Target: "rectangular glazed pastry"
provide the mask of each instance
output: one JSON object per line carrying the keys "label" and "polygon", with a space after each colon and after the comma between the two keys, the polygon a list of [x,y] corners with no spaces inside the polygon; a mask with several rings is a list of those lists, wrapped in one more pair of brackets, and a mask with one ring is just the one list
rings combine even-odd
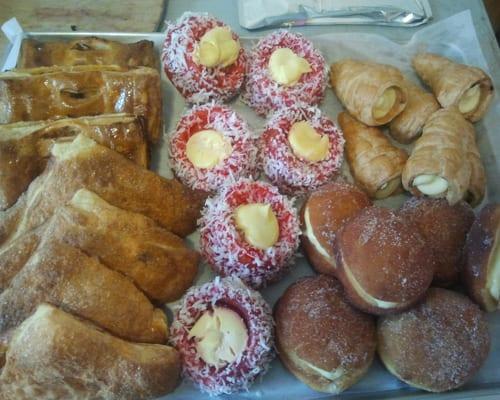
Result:
{"label": "rectangular glazed pastry", "polygon": [[18,61],[17,68],[30,68],[46,66],[66,66],[95,64],[102,65],[117,65],[123,67],[133,67],[144,66],[154,68],[158,67],[159,61],[156,53],[154,49],[154,43],[146,40],[142,40],[135,43],[123,43],[96,37],[86,37],[68,41],[60,41],[42,42],[32,39],[23,39],[20,57]]}
{"label": "rectangular glazed pastry", "polygon": [[145,66],[131,69],[110,65],[89,65],[85,66],[44,67],[0,73],[0,123],[44,120],[59,117],[73,117],[88,116],[109,113],[131,113],[145,118],[148,138],[151,142],[157,142],[160,138],[162,126],[162,103],[160,81],[160,76],[157,70]]}

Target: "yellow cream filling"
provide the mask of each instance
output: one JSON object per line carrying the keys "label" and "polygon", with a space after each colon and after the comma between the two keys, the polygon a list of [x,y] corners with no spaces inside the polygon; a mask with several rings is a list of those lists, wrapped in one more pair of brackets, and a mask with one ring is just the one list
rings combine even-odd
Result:
{"label": "yellow cream filling", "polygon": [[293,124],[288,135],[288,139],[293,152],[297,156],[313,163],[321,161],[328,157],[329,149],[329,140],[327,135],[321,135],[306,121],[301,121]]}
{"label": "yellow cream filling", "polygon": [[291,50],[287,48],[279,48],[274,51],[271,56],[268,63],[268,70],[273,80],[282,85],[289,86],[295,85],[300,79],[303,74],[312,71],[309,62],[304,58],[297,55]]}
{"label": "yellow cream filling", "polygon": [[481,92],[481,88],[478,83],[467,90],[462,96],[458,104],[459,111],[464,114],[474,111],[478,107],[480,99]]}
{"label": "yellow cream filling", "polygon": [[226,67],[234,63],[238,57],[240,49],[240,45],[239,41],[233,39],[232,34],[228,26],[223,27],[216,27],[206,32],[200,40],[195,50],[193,59],[197,63],[209,67],[221,66]]}
{"label": "yellow cream filling", "polygon": [[393,107],[396,102],[397,97],[397,93],[395,88],[389,86],[376,101],[373,107],[372,111],[374,119],[379,119],[385,117],[390,111]]}
{"label": "yellow cream filling", "polygon": [[191,163],[197,168],[203,168],[210,169],[216,166],[232,153],[232,147],[230,141],[220,132],[213,130],[203,130],[196,133],[190,137],[186,145],[186,156]]}
{"label": "yellow cream filling", "polygon": [[253,203],[240,206],[234,211],[234,216],[237,228],[241,230],[246,241],[251,245],[259,249],[265,250],[271,247],[278,241],[279,235],[279,226],[277,218],[270,205],[261,203]]}

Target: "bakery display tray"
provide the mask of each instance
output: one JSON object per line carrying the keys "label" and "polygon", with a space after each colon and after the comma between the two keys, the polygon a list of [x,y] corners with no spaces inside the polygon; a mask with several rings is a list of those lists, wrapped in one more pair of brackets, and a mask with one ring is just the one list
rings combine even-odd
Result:
{"label": "bakery display tray", "polygon": [[[388,373],[377,359],[367,375],[351,388],[340,395],[334,396],[313,391],[284,369],[278,358],[274,360],[268,373],[247,392],[220,398],[243,399],[323,399],[327,398],[350,399],[500,399],[500,311],[488,315],[492,344],[488,359],[477,375],[465,386],[457,391],[441,394],[427,393],[410,388]],[[423,45],[418,43],[397,44],[381,36],[357,34],[355,39],[353,34],[327,34],[309,37],[322,52],[328,64],[345,57],[355,57],[393,64],[401,68],[406,75],[416,80],[409,63],[410,54]],[[500,173],[500,136],[494,128],[500,126],[500,102],[497,97],[484,120],[475,126],[478,137],[478,143],[487,174],[488,184],[486,197],[488,202],[500,202]],[[174,128],[177,121],[187,106],[161,70],[164,120],[164,137],[152,150],[152,169],[166,177],[172,176],[168,161],[168,147],[167,136]],[[23,35],[40,41],[59,40],[70,40],[91,35],[124,42],[133,42],[144,39],[154,41],[156,49],[160,52],[164,36],[160,33],[121,33],[87,32],[58,33],[44,32],[28,32]],[[306,261],[300,254],[297,262],[283,280],[263,290],[262,294],[272,306],[288,286],[302,276],[315,274]],[[429,49],[465,62],[478,65],[477,60],[456,44],[434,42]],[[183,382],[174,393],[161,398],[170,400],[191,399],[202,399],[208,397],[201,393],[189,382]],[[258,133],[261,129],[265,120],[257,115],[237,98],[230,105],[242,115]],[[326,115],[335,120],[342,107],[329,87],[321,108]],[[202,264],[196,284],[204,283],[213,276],[208,266]],[[381,204],[397,207],[407,196],[401,194]],[[194,233],[187,239],[193,247],[198,248],[198,234]],[[250,47],[256,38],[242,38],[243,46]],[[170,322],[172,318],[171,304],[165,308]],[[350,177],[344,162],[342,173],[349,181]]]}

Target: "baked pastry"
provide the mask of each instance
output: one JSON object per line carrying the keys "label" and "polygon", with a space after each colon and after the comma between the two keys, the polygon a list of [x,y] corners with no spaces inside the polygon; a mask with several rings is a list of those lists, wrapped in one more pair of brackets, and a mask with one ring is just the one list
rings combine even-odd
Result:
{"label": "baked pastry", "polygon": [[79,189],[65,207],[58,207],[52,217],[39,227],[24,234],[8,245],[0,248],[0,292],[6,288],[15,275],[24,265],[37,246],[43,246],[47,240],[57,240],[73,246],[98,259],[109,268],[125,275],[154,302],[163,303],[177,300],[191,286],[198,270],[199,257],[197,252],[188,248],[182,239],[160,227],[152,220],[140,214],[120,209],[111,205],[95,194],[85,189]]}
{"label": "baked pastry", "polygon": [[394,313],[410,308],[423,298],[432,281],[434,270],[433,256],[428,250],[426,242],[422,236],[406,218],[387,208],[371,207],[363,209],[346,223],[337,234],[334,244],[337,266],[337,275],[344,287],[348,298],[354,305],[363,311],[378,315]]}
{"label": "baked pastry", "polygon": [[48,237],[43,246],[39,246],[24,266],[11,281],[9,285],[0,295],[0,336],[17,327],[36,310],[37,305],[47,302],[90,321],[115,335],[131,341],[154,343],[165,343],[168,335],[167,320],[163,311],[153,306],[146,297],[128,278],[117,272],[109,269],[94,258],[90,257],[78,249]]}
{"label": "baked pastry", "polygon": [[259,163],[268,179],[284,193],[297,195],[304,194],[320,186],[330,180],[340,169],[342,161],[344,142],[342,134],[333,121],[323,115],[319,108],[312,106],[296,105],[275,111],[268,121],[260,138],[260,152]]}
{"label": "baked pastry", "polygon": [[424,82],[431,88],[442,107],[446,107],[456,106],[466,119],[475,122],[482,118],[486,112],[492,100],[494,87],[491,79],[484,71],[479,68],[457,63],[449,59],[439,55],[431,53],[419,53],[412,59],[412,64],[417,73]]}
{"label": "baked pastry", "polygon": [[266,116],[270,111],[287,108],[298,102],[308,105],[318,104],[323,98],[326,87],[327,75],[326,63],[320,51],[316,49],[311,41],[298,33],[281,29],[273,32],[261,39],[249,53],[249,57],[246,83],[242,98],[258,115]]}
{"label": "baked pastry", "polygon": [[117,65],[123,67],[133,67],[144,66],[154,68],[158,68],[158,58],[155,51],[153,41],[143,40],[133,43],[124,43],[91,36],[68,41],[56,41],[42,42],[28,38],[23,40],[17,68],[30,68],[48,66],[63,66],[86,65],[94,64],[101,65]]}
{"label": "baked pastry", "polygon": [[277,188],[265,182],[240,179],[234,183],[222,187],[216,196],[207,200],[199,221],[200,237],[200,251],[215,273],[224,276],[237,276],[252,288],[260,288],[280,279],[293,263],[298,246],[300,233],[298,217],[292,202],[278,192]]}
{"label": "baked pastry", "polygon": [[302,231],[301,240],[302,247],[310,263],[317,272],[335,276],[337,267],[333,250],[333,244],[338,231],[346,221],[353,217],[362,209],[370,206],[371,202],[366,194],[355,186],[344,182],[339,181],[324,185],[309,195],[302,207],[300,214],[301,227]]}
{"label": "baked pastry", "polygon": [[487,321],[481,310],[464,295],[444,289],[431,288],[422,303],[410,310],[397,314],[385,316],[378,320],[377,336],[378,342],[378,353],[383,363],[389,371],[399,379],[414,387],[431,392],[441,392],[458,388],[467,382],[479,369],[488,355],[490,343]]}
{"label": "baked pastry", "polygon": [[461,114],[457,108],[440,109],[430,117],[424,126],[422,136],[418,139],[408,160],[403,170],[402,178],[403,186],[415,195],[426,195],[436,198],[446,198],[451,206],[464,199],[474,206],[479,204],[484,196],[486,180],[484,170],[476,143],[474,128]]}
{"label": "baked pastry", "polygon": [[464,250],[464,258],[463,283],[471,299],[481,306],[485,310],[491,312],[499,309],[500,299],[500,204],[488,204],[481,210],[473,224],[468,234]]}
{"label": "baked pastry", "polygon": [[9,123],[21,121],[35,121],[61,117],[76,117],[120,112],[134,114],[145,118],[147,138],[152,142],[158,142],[162,134],[162,103],[160,83],[160,76],[157,70],[145,67],[130,69],[112,65],[82,65],[84,66],[43,67],[0,73],[0,123]]}
{"label": "baked pastry", "polygon": [[371,198],[382,199],[390,196],[396,192],[401,188],[401,173],[408,157],[405,151],[393,145],[379,128],[366,126],[345,112],[341,112],[338,117],[339,124],[344,134],[345,142],[345,153],[352,175],[356,181],[361,187]]}
{"label": "baked pastry", "polygon": [[42,400],[67,399],[73,398],[103,400],[126,400],[152,399],[173,391],[177,384],[180,372],[180,363],[178,354],[172,347],[155,344],[142,344],[127,342],[111,335],[48,304],[43,304],[38,307],[35,313],[19,327],[8,345],[5,364],[1,370],[0,383],[2,398],[6,400],[31,400],[36,392],[36,398]]}
{"label": "baked pastry", "polygon": [[474,220],[474,214],[472,209],[467,203],[463,202],[450,206],[445,199],[430,199],[413,197],[404,203],[400,211],[403,217],[408,219],[411,223],[415,224],[427,243],[427,248],[434,256],[435,270],[433,284],[437,286],[450,286],[458,282],[463,263],[461,257],[467,234]]}
{"label": "baked pastry", "polygon": [[147,168],[149,156],[146,138],[141,121],[136,116],[125,114],[106,114],[101,116],[30,122],[19,122],[11,124],[0,125],[0,210],[10,207],[27,188],[33,179],[42,172],[46,165],[51,146],[57,142],[66,142],[72,140],[80,133],[122,154],[142,167]]}
{"label": "baked pastry", "polygon": [[392,66],[373,62],[345,59],[331,65],[330,74],[330,79],[333,90],[341,102],[351,115],[366,125],[373,126],[383,125],[389,122],[404,110],[408,97],[403,75],[398,69]]}
{"label": "baked pastry", "polygon": [[175,22],[167,22],[165,37],[161,58],[166,75],[182,96],[190,103],[204,103],[212,100],[225,101],[230,99],[237,95],[244,82],[247,61],[245,50],[241,47],[238,35],[222,22],[206,13],[198,13],[186,12]]}
{"label": "baked pastry", "polygon": [[345,299],[341,284],[334,278],[323,275],[303,278],[289,287],[279,300],[275,308],[276,334],[276,345],[279,357],[289,371],[315,391],[337,394],[356,383],[367,372],[374,358],[376,347],[376,331],[374,318],[352,307]]}
{"label": "baked pastry", "polygon": [[408,80],[404,80],[407,91],[407,103],[405,109],[389,123],[389,132],[394,139],[401,143],[407,144],[412,142],[421,134],[424,124],[431,115],[440,108],[440,106],[433,94],[426,91]]}
{"label": "baked pastry", "polygon": [[238,178],[251,176],[255,173],[256,167],[257,148],[256,137],[246,122],[237,113],[227,106],[214,104],[208,104],[200,106],[195,106],[184,114],[178,123],[174,132],[170,137],[170,154],[173,168],[177,177],[187,186],[208,192],[216,192],[223,184]]}
{"label": "baked pastry", "polygon": [[53,214],[56,208],[63,205],[70,200],[76,191],[83,187],[94,192],[110,204],[126,210],[140,213],[156,221],[159,225],[177,235],[184,237],[195,230],[197,220],[204,198],[200,193],[193,192],[175,180],[169,180],[138,166],[119,154],[80,134],[71,143],[55,144],[52,148],[52,156],[45,171],[31,183],[28,189],[18,200],[15,205],[5,211],[0,211],[0,244],[13,240],[28,231],[42,224]]}
{"label": "baked pastry", "polygon": [[248,389],[255,379],[263,375],[274,357],[274,336],[273,321],[270,307],[259,293],[249,288],[237,277],[232,276],[224,278],[217,277],[212,281],[198,287],[193,287],[183,298],[175,313],[174,320],[172,324],[170,341],[180,353],[183,375],[195,383],[202,391],[211,395],[228,394]]}

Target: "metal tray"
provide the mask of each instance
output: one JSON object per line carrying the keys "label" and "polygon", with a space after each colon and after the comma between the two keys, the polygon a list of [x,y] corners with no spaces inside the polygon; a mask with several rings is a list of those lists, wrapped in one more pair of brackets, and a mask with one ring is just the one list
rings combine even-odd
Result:
{"label": "metal tray", "polygon": [[[328,398],[345,399],[485,399],[500,399],[500,312],[488,314],[492,342],[491,351],[487,360],[477,375],[460,390],[442,394],[431,394],[411,388],[388,373],[377,359],[367,374],[358,383],[340,395],[334,396],[313,391],[303,384],[285,369],[278,359],[274,360],[268,373],[247,392],[222,397],[236,399],[324,399]],[[500,160],[494,156],[500,149],[500,136],[491,127],[500,126],[500,103],[497,97],[485,120],[476,125],[480,150],[486,166],[488,178],[487,202],[500,201],[499,184]],[[161,71],[162,81],[164,124],[164,136],[160,143],[152,150],[152,169],[166,177],[171,177],[172,173],[169,166],[166,137],[174,128],[180,116],[186,108],[184,100]],[[67,33],[45,32],[28,32],[23,35],[43,41],[56,40],[69,40],[91,35],[124,42],[132,42],[145,39],[153,41],[157,50],[160,52],[164,36],[160,33],[132,33],[78,32]],[[315,274],[306,260],[299,256],[296,264],[282,281],[263,290],[262,294],[270,304],[274,304],[288,286],[302,276]],[[190,399],[200,399],[208,397],[201,393],[189,382],[184,381],[175,392],[162,398],[171,400]],[[265,122],[238,99],[230,105],[245,118],[253,128],[259,131]],[[335,120],[341,106],[329,88],[321,107],[325,114]],[[332,52],[328,47],[336,34],[341,39],[341,33],[309,37],[322,52],[329,63],[333,61],[329,56]],[[196,284],[207,282],[213,275],[208,266],[202,264]],[[399,195],[382,204],[397,207],[407,196]],[[198,248],[198,234],[195,233],[187,238],[192,247]],[[258,38],[242,38],[243,46],[248,47]],[[172,317],[171,307],[169,303],[165,308],[170,321]],[[342,173],[347,179],[351,179],[345,164]],[[411,74],[409,65],[406,74]]]}

